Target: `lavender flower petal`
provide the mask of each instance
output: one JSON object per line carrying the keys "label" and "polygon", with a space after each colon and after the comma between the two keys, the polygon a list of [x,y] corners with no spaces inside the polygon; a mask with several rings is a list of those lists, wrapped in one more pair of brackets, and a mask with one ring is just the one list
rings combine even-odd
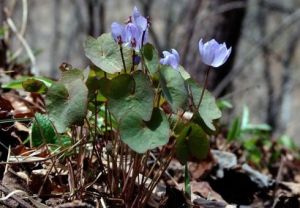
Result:
{"label": "lavender flower petal", "polygon": [[133,23],[137,25],[142,31],[145,31],[147,29],[148,23],[147,19],[143,16],[142,16],[137,8],[138,7],[134,7],[132,15],[132,19]]}
{"label": "lavender flower petal", "polygon": [[178,69],[179,64],[179,60],[180,60],[178,52],[174,49],[171,50],[172,53],[168,52],[169,51],[164,51],[162,52],[164,56],[164,58],[160,59],[160,63],[164,65],[169,65],[176,70]]}
{"label": "lavender flower petal", "polygon": [[122,24],[115,22],[113,22],[111,26],[112,36],[113,37],[115,41],[119,43],[119,42],[122,43],[126,41],[126,35],[125,26]]}
{"label": "lavender flower petal", "polygon": [[224,64],[227,60],[228,59],[231,52],[231,46],[228,50],[225,43],[221,44],[220,44],[214,39],[211,40],[205,43],[204,44],[202,39],[200,39],[199,44],[199,50],[202,61],[207,65],[215,67],[218,67]]}

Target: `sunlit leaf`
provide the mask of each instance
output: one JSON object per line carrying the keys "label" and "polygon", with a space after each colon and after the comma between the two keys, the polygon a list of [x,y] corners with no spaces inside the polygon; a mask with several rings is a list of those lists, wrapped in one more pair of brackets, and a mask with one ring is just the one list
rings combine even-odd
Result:
{"label": "sunlit leaf", "polygon": [[191,78],[190,74],[185,70],[183,66],[179,65],[178,70],[184,80],[186,80],[190,78]]}
{"label": "sunlit leaf", "polygon": [[[120,72],[124,69],[121,56],[119,45],[115,42],[110,33],[105,33],[96,39],[92,37],[88,37],[84,45],[85,54],[96,66],[100,68],[104,71],[108,73],[113,73]],[[124,60],[125,60],[127,70],[128,69],[130,69],[132,64],[132,52],[130,48],[124,46],[123,49]]]}
{"label": "sunlit leaf", "polygon": [[42,82],[47,87],[51,87],[51,86],[53,82],[53,81],[47,78],[43,77],[33,77],[23,76],[16,80],[14,80],[8,83],[6,83],[1,86],[2,88],[19,89],[23,89],[23,87],[22,83],[27,80],[30,79],[36,80]]}

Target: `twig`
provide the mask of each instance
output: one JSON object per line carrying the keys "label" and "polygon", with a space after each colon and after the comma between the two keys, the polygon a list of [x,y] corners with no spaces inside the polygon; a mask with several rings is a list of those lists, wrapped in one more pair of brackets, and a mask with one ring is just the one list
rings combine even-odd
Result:
{"label": "twig", "polygon": [[6,20],[7,23],[10,28],[15,34],[16,36],[19,40],[25,49],[30,60],[32,65],[31,66],[31,73],[35,75],[39,75],[39,73],[38,69],[36,65],[36,60],[34,55],[30,47],[27,42],[23,37],[18,31],[15,24],[11,18],[9,16]]}
{"label": "twig", "polygon": [[282,173],[285,162],[285,158],[283,155],[281,158],[280,164],[275,181],[275,186],[273,194],[274,201],[273,202],[272,208],[275,208],[276,204],[277,204],[278,200],[276,197],[276,193],[278,189],[278,186],[282,176]]}
{"label": "twig", "polygon": [[106,205],[102,196],[100,200],[102,208],[106,208]]}
{"label": "twig", "polygon": [[26,30],[28,15],[28,4],[27,0],[22,0],[23,9],[22,18],[22,23],[20,31],[20,35],[23,36],[24,36]]}
{"label": "twig", "polygon": [[[179,187],[179,185],[175,179],[173,179],[175,178],[171,176],[168,170],[167,169],[164,173],[168,176],[166,177],[169,177],[170,181],[171,179],[173,183],[178,187]],[[157,159],[153,153],[151,152],[150,151],[150,156],[155,160],[157,160]],[[162,165],[162,164],[158,161],[158,165]]]}
{"label": "twig", "polygon": [[[31,205],[22,199],[20,196],[16,195],[18,193],[22,193],[28,196],[29,195],[25,192],[21,190],[15,190],[11,192],[10,191],[8,188],[1,184],[0,185],[0,190],[5,193],[7,193],[7,195],[6,196],[1,198],[3,202],[4,201],[10,198],[12,198],[16,201],[21,205],[26,208],[32,208],[32,205]],[[32,197],[30,201],[33,200]]]}
{"label": "twig", "polygon": [[[10,157],[11,151],[11,146],[9,146],[8,151],[7,158],[6,162],[8,162]],[[9,166],[9,164],[6,164],[5,166],[4,175],[7,173]]]}
{"label": "twig", "polygon": [[53,161],[52,159],[52,164],[50,168],[47,172],[42,183],[40,187],[37,195],[40,196],[42,192],[44,186],[46,182],[48,177],[52,170],[55,165],[56,160]]}

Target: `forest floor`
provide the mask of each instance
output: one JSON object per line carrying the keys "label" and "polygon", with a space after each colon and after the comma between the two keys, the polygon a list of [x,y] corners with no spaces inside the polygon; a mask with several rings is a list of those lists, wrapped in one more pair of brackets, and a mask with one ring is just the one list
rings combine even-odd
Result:
{"label": "forest floor", "polygon": [[[241,207],[300,207],[299,199],[300,191],[300,161],[298,148],[289,146],[288,142],[284,143],[271,139],[267,140],[259,137],[247,143],[235,140],[228,143],[226,139],[228,129],[224,127],[219,134],[211,137],[211,150],[209,156],[201,162],[189,162],[188,168],[189,172],[189,182],[185,185],[184,166],[174,158],[167,169],[163,173],[160,181],[153,191],[149,201],[147,207],[236,207],[237,204]],[[102,186],[105,177],[97,176],[93,182],[85,185],[77,194],[72,193],[75,181],[73,175],[79,173],[71,167],[79,161],[73,160],[66,155],[52,153],[43,145],[37,148],[30,148],[23,144],[29,133],[28,127],[31,122],[24,118],[33,117],[34,113],[40,109],[43,102],[42,96],[32,93],[25,96],[10,90],[0,96],[0,119],[12,119],[11,122],[2,122],[0,131],[1,145],[1,178],[0,191],[2,195],[0,203],[4,207],[126,207],[116,198],[107,196]],[[87,176],[91,166],[78,172]],[[191,192],[188,197],[184,191],[186,185],[190,186]],[[154,151],[152,160],[148,162],[150,167],[157,159]],[[93,173],[97,174],[97,169]]]}

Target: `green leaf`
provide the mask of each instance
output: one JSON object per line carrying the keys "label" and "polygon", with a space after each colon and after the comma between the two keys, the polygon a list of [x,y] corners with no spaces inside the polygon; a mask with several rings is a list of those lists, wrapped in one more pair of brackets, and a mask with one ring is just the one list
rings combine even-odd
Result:
{"label": "green leaf", "polygon": [[134,113],[129,113],[121,120],[119,128],[120,132],[121,140],[129,146],[133,150],[139,153],[144,153],[147,151],[166,144],[169,139],[169,124],[167,119],[164,113],[159,110],[158,108],[154,108],[150,121],[143,121],[140,116]]}
{"label": "green leaf", "polygon": [[199,160],[205,159],[207,157],[209,150],[209,146],[210,148],[208,137],[201,127],[195,124],[191,124],[191,126],[192,130],[188,136],[188,142],[189,150],[192,156],[193,156]]}
{"label": "green leaf", "polygon": [[42,82],[38,80],[34,79],[30,79],[32,78],[28,79],[22,82],[22,85],[25,91],[30,92],[35,92],[43,94],[47,92],[48,89],[46,85]]}
{"label": "green leaf", "polygon": [[[200,117],[201,122],[200,122],[202,127],[204,124],[203,129],[208,129],[208,131],[216,131],[213,121],[220,118],[222,114],[216,103],[215,98],[206,90],[205,90],[201,105],[200,106],[198,110]],[[194,103],[194,105],[198,105],[202,91],[202,89],[194,80],[190,79],[186,80],[186,81],[189,87],[190,93],[191,96]],[[197,116],[196,114],[193,115]]]}
{"label": "green leaf", "polygon": [[135,86],[135,82],[132,76],[128,74],[122,74],[110,80],[104,77],[99,81],[100,87],[100,91],[105,97],[113,99],[119,99],[134,93]]}
{"label": "green leaf", "polygon": [[85,78],[83,72],[85,71],[78,69],[73,69],[66,71],[62,72],[62,73],[61,77],[60,82],[65,83],[69,83],[77,79],[84,81]]}
{"label": "green leaf", "polygon": [[160,82],[163,94],[166,99],[171,106],[173,111],[176,112],[180,109],[184,108],[187,103],[188,93],[185,84],[184,80],[179,72],[173,69],[172,67],[163,65],[160,71]]}
{"label": "green leaf", "polygon": [[290,150],[296,149],[297,147],[297,146],[292,138],[286,135],[284,135],[280,137],[278,142],[281,144],[285,147],[289,149]]}
{"label": "green leaf", "polygon": [[6,31],[7,31],[7,28],[2,26],[0,28],[0,38],[3,39],[4,39]]}
{"label": "green leaf", "polygon": [[47,78],[41,77],[32,77],[24,76],[16,80],[14,80],[8,83],[4,84],[1,86],[2,88],[17,89],[23,89],[23,82],[29,79],[31,79],[39,81],[45,84],[45,86],[49,88],[52,85],[53,81]]}
{"label": "green leaf", "polygon": [[[120,72],[124,69],[121,56],[119,45],[115,42],[110,33],[105,33],[96,39],[92,37],[88,37],[84,45],[85,54],[96,66],[100,68],[104,71],[108,73],[113,73]],[[126,66],[127,69],[130,69],[132,64],[132,51],[130,48],[126,47],[123,46],[123,53]]]}
{"label": "green leaf", "polygon": [[183,66],[180,65],[178,68],[178,70],[184,80],[186,80],[192,77],[190,75],[183,67]]}
{"label": "green leaf", "polygon": [[247,132],[252,131],[267,131],[265,132],[271,131],[272,127],[267,124],[249,124],[245,127],[244,127],[243,131],[245,132],[249,131]]}
{"label": "green leaf", "polygon": [[177,138],[176,147],[175,145],[176,151],[176,156],[179,161],[183,164],[184,164],[188,161],[190,154],[187,137],[188,137],[189,133],[190,135],[191,128],[192,127],[188,126],[187,127],[183,129],[179,136]]}
{"label": "green leaf", "polygon": [[249,116],[250,117],[249,109],[246,105],[245,107],[244,105],[243,110],[241,125],[241,129],[243,130],[248,126],[250,118],[249,120]]}
{"label": "green leaf", "polygon": [[219,109],[223,110],[224,109],[231,109],[233,107],[231,103],[229,101],[222,99],[218,100],[216,101],[218,102],[216,102]]}
{"label": "green leaf", "polygon": [[72,140],[69,136],[65,135],[58,135],[55,137],[54,144],[58,144],[57,145],[65,147],[73,145],[72,144]]}
{"label": "green leaf", "polygon": [[190,179],[188,167],[188,163],[186,163],[185,166],[184,177],[185,193],[186,197],[189,199],[191,199],[191,190]]}
{"label": "green leaf", "polygon": [[152,44],[148,43],[143,46],[142,51],[144,59],[144,62],[147,68],[151,75],[155,74],[158,70],[159,64],[159,58],[158,53],[154,46]]}
{"label": "green leaf", "polygon": [[51,143],[51,144],[55,143],[55,138],[56,134],[51,122],[48,117],[47,115],[39,114],[41,113],[36,113],[35,116],[35,118],[32,125],[31,131],[31,135],[32,143],[33,147],[36,147],[44,143]]}
{"label": "green leaf", "polygon": [[229,130],[229,132],[227,138],[230,142],[231,141],[240,137],[241,131],[241,123],[239,118],[236,118],[233,122]]}
{"label": "green leaf", "polygon": [[28,79],[30,78],[28,77],[21,77],[20,79],[14,80],[10,82],[6,83],[0,86],[3,88],[14,89],[23,89],[23,87],[22,83]]}
{"label": "green leaf", "polygon": [[129,94],[126,96],[121,96],[124,92],[131,91],[132,84],[130,79],[125,78],[123,84],[128,84],[128,86],[123,86],[126,90],[120,94],[116,96],[110,95],[108,101],[108,107],[109,111],[113,114],[117,121],[120,121],[121,118],[125,116],[128,112],[133,113],[139,116],[142,120],[149,121],[151,117],[153,107],[154,97],[154,92],[153,87],[149,78],[144,74],[140,71],[137,71],[132,74],[135,84],[134,92]]}
{"label": "green leaf", "polygon": [[62,82],[58,82],[52,85],[52,87],[48,90],[46,98],[46,104],[49,114],[51,120],[59,133],[63,133],[66,129],[68,127],[74,124],[82,124],[86,114],[87,108],[87,98],[88,92],[87,88],[82,79],[74,75],[74,81],[70,78],[71,76],[68,70],[68,78],[64,78]]}
{"label": "green leaf", "polygon": [[193,123],[189,124],[185,127],[177,138],[176,149],[176,155],[180,162],[184,164],[185,163],[190,159],[188,158],[195,158],[199,160],[205,159],[207,157],[209,150],[209,142],[208,137],[204,131],[196,124]]}

